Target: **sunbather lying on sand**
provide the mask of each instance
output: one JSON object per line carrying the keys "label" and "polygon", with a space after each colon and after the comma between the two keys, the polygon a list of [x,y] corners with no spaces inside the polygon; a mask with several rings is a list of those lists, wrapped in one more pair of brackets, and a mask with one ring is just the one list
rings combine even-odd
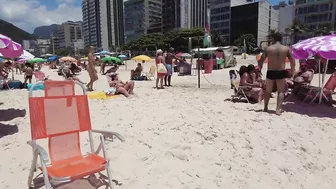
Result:
{"label": "sunbather lying on sand", "polygon": [[108,81],[110,87],[115,87],[117,93],[122,94],[127,98],[134,94],[133,90],[134,88],[134,82],[132,81],[126,82],[126,83],[119,80],[118,75],[117,73],[111,73],[107,75]]}

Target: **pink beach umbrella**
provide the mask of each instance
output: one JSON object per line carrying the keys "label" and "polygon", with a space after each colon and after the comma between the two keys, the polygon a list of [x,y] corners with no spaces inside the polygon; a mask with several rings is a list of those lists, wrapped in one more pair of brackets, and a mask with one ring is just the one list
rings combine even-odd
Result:
{"label": "pink beach umbrella", "polygon": [[28,59],[22,59],[15,61],[19,64],[24,64],[28,62]]}
{"label": "pink beach umbrella", "polygon": [[16,58],[22,55],[23,54],[23,50],[21,45],[20,44],[13,41],[8,37],[1,34],[0,35],[0,52],[4,57],[9,58]]}
{"label": "pink beach umbrella", "polygon": [[[336,35],[329,35],[327,36],[321,36],[312,38],[305,40],[304,40],[293,45],[292,46],[292,52],[295,58],[300,59],[306,59],[314,56],[317,55],[328,60],[329,60],[330,59],[335,60],[336,58]],[[319,99],[319,103],[321,103],[321,101],[323,94],[323,90],[324,80],[326,73],[328,65],[328,61],[325,63],[325,67],[324,72],[322,79],[322,83],[321,84],[321,79],[319,79],[319,86],[321,89],[320,93],[318,94],[320,98]],[[320,59],[318,64],[320,68],[320,63]],[[321,77],[320,74],[319,77]]]}

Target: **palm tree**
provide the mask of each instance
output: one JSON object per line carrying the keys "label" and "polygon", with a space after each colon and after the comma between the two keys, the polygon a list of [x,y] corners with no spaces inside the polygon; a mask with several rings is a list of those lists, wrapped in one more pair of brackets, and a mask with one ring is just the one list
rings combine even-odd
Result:
{"label": "palm tree", "polygon": [[326,23],[318,25],[316,28],[311,28],[312,30],[311,35],[312,33],[313,37],[320,36],[329,35],[333,29],[332,30],[332,25],[329,23]]}
{"label": "palm tree", "polygon": [[297,43],[298,37],[301,34],[306,34],[308,30],[308,29],[307,25],[303,23],[299,20],[298,19],[294,19],[292,25],[287,28],[286,28],[285,32],[290,34],[292,36],[294,44],[296,41]]}

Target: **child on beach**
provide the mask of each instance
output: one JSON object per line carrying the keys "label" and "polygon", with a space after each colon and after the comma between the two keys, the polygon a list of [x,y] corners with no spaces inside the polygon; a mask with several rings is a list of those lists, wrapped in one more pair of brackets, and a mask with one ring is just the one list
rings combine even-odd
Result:
{"label": "child on beach", "polygon": [[24,77],[24,83],[23,83],[26,88],[27,85],[27,80],[30,84],[32,83],[32,79],[34,67],[33,64],[27,63],[26,66]]}

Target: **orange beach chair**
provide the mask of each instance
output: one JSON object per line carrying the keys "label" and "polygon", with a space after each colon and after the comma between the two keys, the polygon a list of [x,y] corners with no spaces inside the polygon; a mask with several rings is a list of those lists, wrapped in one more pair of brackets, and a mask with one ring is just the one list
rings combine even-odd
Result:
{"label": "orange beach chair", "polygon": [[[110,162],[107,158],[107,153],[104,141],[111,140],[115,137],[124,142],[124,138],[119,133],[104,131],[92,130],[91,125],[89,107],[85,87],[77,82],[67,80],[65,81],[45,81],[44,86],[45,90],[44,97],[33,97],[33,89],[39,82],[31,87],[29,94],[29,106],[30,112],[31,134],[32,140],[27,142],[33,149],[33,159],[28,179],[28,186],[33,188],[33,177],[36,170],[38,158],[39,157],[41,166],[39,168],[42,172],[46,189],[50,189],[59,184],[70,182],[106,170],[110,188],[114,188],[111,175]],[[88,132],[91,152],[86,155],[82,155],[80,145],[79,134],[83,132]],[[95,151],[93,140],[93,133],[100,133],[100,144]],[[49,155],[37,142],[40,139],[47,139]],[[75,95],[75,84],[81,85],[83,91],[83,95]],[[103,156],[98,155],[101,150],[103,151]]]}

